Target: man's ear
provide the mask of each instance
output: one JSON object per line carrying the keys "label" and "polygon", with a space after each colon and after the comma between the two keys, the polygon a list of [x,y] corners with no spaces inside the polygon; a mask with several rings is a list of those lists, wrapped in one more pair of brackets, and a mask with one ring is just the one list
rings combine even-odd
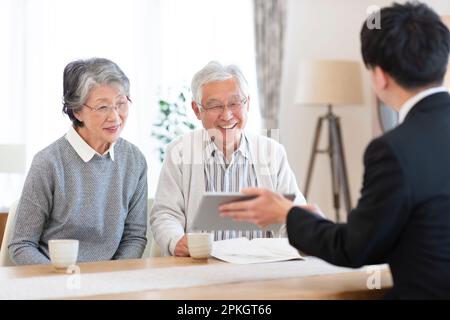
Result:
{"label": "man's ear", "polygon": [[250,103],[250,96],[248,96],[247,99],[247,113],[249,111]]}
{"label": "man's ear", "polygon": [[390,80],[390,76],[382,69],[378,66],[375,66],[372,70],[372,72],[373,82],[378,92],[383,91],[389,86]]}
{"label": "man's ear", "polygon": [[194,112],[198,120],[201,120],[201,113],[199,107],[195,101],[192,101],[191,103],[192,109]]}

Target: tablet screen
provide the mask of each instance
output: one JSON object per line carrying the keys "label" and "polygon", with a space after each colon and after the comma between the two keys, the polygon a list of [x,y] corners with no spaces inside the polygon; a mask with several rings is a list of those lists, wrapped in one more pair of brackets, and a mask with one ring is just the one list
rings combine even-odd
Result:
{"label": "tablet screen", "polygon": [[[242,194],[240,193],[220,193],[206,192],[203,196],[191,227],[192,231],[198,231],[205,230],[209,231],[224,230],[277,230],[283,225],[279,224],[270,225],[264,228],[261,228],[252,223],[240,221],[235,221],[229,217],[221,217],[218,209],[220,205],[227,203],[238,201],[248,200],[257,197]],[[283,195],[290,200],[293,201],[295,197],[293,194]]]}

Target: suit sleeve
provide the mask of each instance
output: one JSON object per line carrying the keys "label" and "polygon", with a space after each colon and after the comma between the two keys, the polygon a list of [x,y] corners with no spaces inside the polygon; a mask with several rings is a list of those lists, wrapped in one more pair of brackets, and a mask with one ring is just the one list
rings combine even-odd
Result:
{"label": "suit sleeve", "polygon": [[365,171],[361,196],[356,208],[349,214],[347,224],[337,224],[319,217],[318,216],[298,207],[292,208],[288,214],[287,225],[289,240],[292,245],[306,254],[316,256],[336,265],[351,267],[358,267],[369,264],[385,263],[388,256],[407,221],[411,205],[411,196],[406,177],[399,162],[392,149],[381,139],[376,139],[368,146],[364,158]]}

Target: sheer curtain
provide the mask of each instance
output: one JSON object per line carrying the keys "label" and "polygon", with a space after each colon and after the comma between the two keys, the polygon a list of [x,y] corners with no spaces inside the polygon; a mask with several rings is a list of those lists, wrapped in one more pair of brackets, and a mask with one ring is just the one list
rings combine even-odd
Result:
{"label": "sheer curtain", "polygon": [[263,123],[263,127],[270,133],[272,129],[279,129],[280,87],[282,71],[284,39],[286,20],[286,0],[253,0],[255,20],[254,18],[256,41],[256,55],[258,80],[260,97],[261,97],[260,104]]}
{"label": "sheer curtain", "polygon": [[[156,148],[157,142],[151,137],[152,125],[155,121],[159,110],[157,102],[159,96],[168,90],[177,90],[183,86],[189,86],[192,74],[212,59],[227,63],[234,63],[240,66],[250,82],[252,101],[248,130],[259,131],[260,127],[254,57],[253,10],[251,0],[62,0],[1,0],[0,5],[0,39],[3,48],[0,52],[0,68],[2,75],[0,82],[0,92],[2,99],[0,110],[4,120],[0,129],[0,144],[21,143],[27,145],[27,168],[30,164],[34,154],[67,132],[70,121],[61,113],[62,81],[62,72],[65,65],[71,60],[96,56],[109,58],[117,63],[130,78],[133,104],[123,137],[135,144],[145,153],[149,167],[149,196],[153,195],[156,187],[160,165]],[[1,188],[6,186],[5,180],[0,176]],[[14,199],[0,199],[6,203]],[[190,116],[197,121],[191,111]]]}

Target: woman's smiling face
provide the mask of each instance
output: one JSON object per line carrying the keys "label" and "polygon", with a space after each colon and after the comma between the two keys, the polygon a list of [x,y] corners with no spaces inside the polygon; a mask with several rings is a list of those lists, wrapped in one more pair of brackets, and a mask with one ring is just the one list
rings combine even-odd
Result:
{"label": "woman's smiling face", "polygon": [[82,138],[94,149],[101,154],[107,151],[112,143],[114,143],[119,138],[128,116],[128,108],[129,102],[128,98],[123,92],[122,88],[118,85],[102,85],[91,88],[88,98],[82,108],[74,114],[78,120],[82,122],[83,126],[76,129]]}

